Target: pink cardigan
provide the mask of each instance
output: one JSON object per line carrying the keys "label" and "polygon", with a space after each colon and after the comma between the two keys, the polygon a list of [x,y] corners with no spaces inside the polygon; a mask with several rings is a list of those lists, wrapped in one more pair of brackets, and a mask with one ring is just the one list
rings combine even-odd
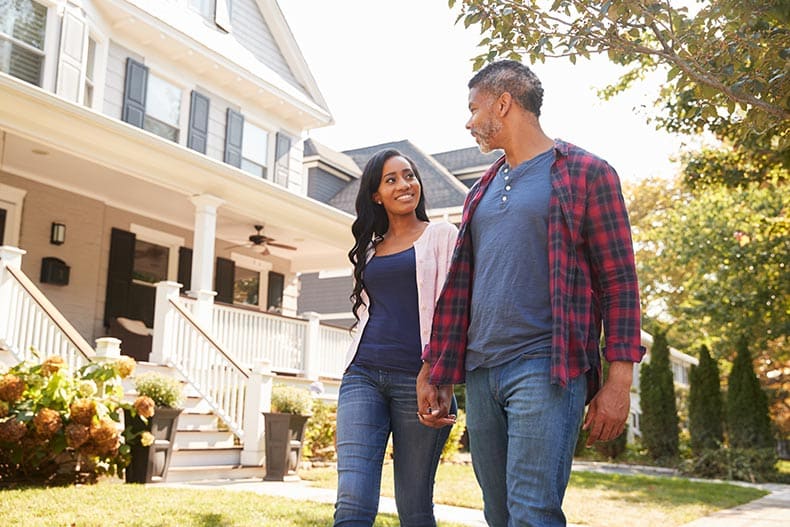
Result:
{"label": "pink cardigan", "polygon": [[[414,242],[419,313],[421,345],[421,352],[429,344],[434,308],[443,287],[450,264],[458,230],[454,225],[444,221],[430,222],[420,237]],[[344,369],[348,368],[354,357],[369,317],[367,308],[368,298],[363,289],[362,295],[363,303],[358,312],[360,319],[355,331],[353,341],[347,352]],[[367,257],[369,261],[373,256],[375,251],[371,248]]]}

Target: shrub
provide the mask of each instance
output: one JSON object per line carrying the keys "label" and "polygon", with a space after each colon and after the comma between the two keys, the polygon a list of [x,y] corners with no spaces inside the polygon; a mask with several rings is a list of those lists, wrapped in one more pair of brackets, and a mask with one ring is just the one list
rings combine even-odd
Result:
{"label": "shrub", "polygon": [[689,409],[689,429],[692,451],[696,454],[700,454],[703,450],[714,448],[723,443],[722,416],[722,404],[718,364],[711,357],[707,347],[703,345],[699,353],[699,365],[691,367],[690,376]]}
{"label": "shrub", "polygon": [[307,425],[305,444],[303,454],[307,459],[333,461],[336,455],[335,446],[336,420],[337,414],[337,403],[316,399],[313,404],[312,411],[312,415]]}
{"label": "shrub", "polygon": [[126,357],[114,362],[90,363],[73,373],[60,356],[48,358],[39,364],[25,362],[13,367],[5,374],[0,376],[0,485],[32,484],[49,485],[95,482],[102,474],[117,475],[129,462],[129,447],[120,426],[121,411],[131,406],[123,401],[122,378],[131,374],[135,366],[134,360]]}
{"label": "shrub", "polygon": [[727,417],[729,445],[734,448],[772,448],[774,442],[771,432],[767,398],[754,372],[751,355],[749,351],[747,342],[741,339],[729,378],[729,383],[727,397]]}
{"label": "shrub", "polygon": [[179,408],[183,401],[183,386],[180,381],[170,376],[155,372],[148,372],[136,377],[135,382],[135,387],[139,396],[146,396],[151,398],[157,407]]}
{"label": "shrub", "polygon": [[275,413],[287,413],[301,415],[310,415],[313,403],[313,399],[310,393],[305,389],[280,383],[273,385],[271,400],[271,411]]}
{"label": "shrub", "polygon": [[694,458],[683,462],[680,468],[685,474],[698,477],[746,481],[754,483],[761,482],[776,481],[778,475],[776,470],[777,456],[773,448],[730,448],[722,446],[718,448],[705,450]]}
{"label": "shrub", "polygon": [[650,362],[642,365],[640,375],[640,403],[642,414],[640,427],[642,436],[642,440],[650,455],[654,460],[663,461],[677,457],[679,448],[678,439],[679,430],[677,410],[673,379],[669,358],[669,347],[664,332],[658,332],[655,336],[651,349]]}
{"label": "shrub", "polygon": [[451,461],[461,448],[461,439],[466,428],[466,421],[465,412],[459,408],[457,411],[456,423],[451,428],[450,433],[442,451],[441,458],[440,456],[441,461]]}

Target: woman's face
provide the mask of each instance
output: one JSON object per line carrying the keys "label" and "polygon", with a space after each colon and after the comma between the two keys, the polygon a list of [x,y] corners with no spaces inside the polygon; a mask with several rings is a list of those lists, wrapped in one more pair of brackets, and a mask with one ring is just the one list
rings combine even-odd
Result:
{"label": "woman's face", "polygon": [[421,195],[421,186],[409,162],[401,156],[390,157],[384,164],[381,179],[377,191],[372,195],[374,203],[379,204],[390,214],[396,215],[413,213],[418,205]]}

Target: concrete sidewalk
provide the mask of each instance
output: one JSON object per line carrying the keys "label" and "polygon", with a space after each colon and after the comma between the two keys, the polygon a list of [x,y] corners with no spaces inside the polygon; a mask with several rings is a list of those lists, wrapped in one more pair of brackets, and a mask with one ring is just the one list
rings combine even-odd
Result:
{"label": "concrete sidewalk", "polygon": [[[790,485],[770,484],[751,484],[730,481],[725,483],[756,487],[769,491],[770,495],[731,509],[722,510],[679,527],[780,527],[790,526]],[[264,495],[329,503],[335,503],[335,490],[312,487],[308,481],[280,482],[272,482],[256,479],[235,481],[230,480],[156,484],[172,487],[234,490],[252,492]],[[654,467],[641,467],[630,465],[604,463],[574,462],[573,470],[611,473],[652,475],[657,476],[677,476],[676,471]],[[481,510],[437,504],[435,508],[435,515],[439,524],[446,522],[478,527],[485,527],[486,523]],[[396,514],[395,499],[381,496],[380,501],[379,512]],[[570,524],[567,527],[582,527]]]}

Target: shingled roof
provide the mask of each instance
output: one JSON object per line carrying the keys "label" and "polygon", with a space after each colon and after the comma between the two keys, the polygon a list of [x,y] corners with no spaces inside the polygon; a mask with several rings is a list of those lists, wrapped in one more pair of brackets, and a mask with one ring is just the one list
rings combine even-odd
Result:
{"label": "shingled roof", "polygon": [[462,172],[466,172],[473,168],[487,168],[503,154],[503,150],[495,150],[486,154],[481,153],[478,147],[467,148],[432,154],[432,157],[453,173]]}
{"label": "shingled roof", "polygon": [[[414,161],[420,174],[425,192],[426,200],[426,205],[428,209],[459,207],[463,204],[468,189],[446,168],[431,156],[425,153],[408,140],[402,140],[341,152],[351,158],[362,169],[373,154],[380,150],[388,148],[396,149]],[[355,210],[355,201],[359,186],[359,179],[351,182],[329,201],[330,205],[353,214]]]}

